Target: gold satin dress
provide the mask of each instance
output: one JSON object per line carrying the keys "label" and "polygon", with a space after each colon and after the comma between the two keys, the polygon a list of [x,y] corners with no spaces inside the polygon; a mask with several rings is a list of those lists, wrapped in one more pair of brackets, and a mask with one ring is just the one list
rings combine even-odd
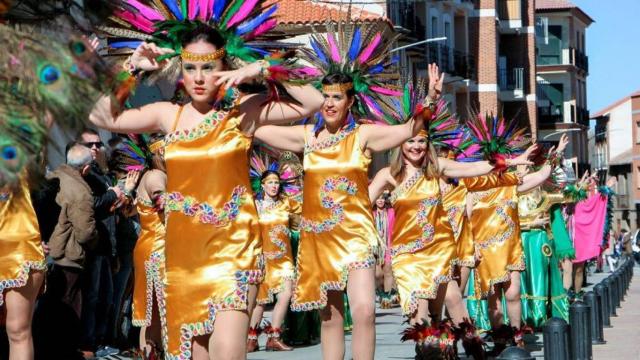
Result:
{"label": "gold satin dress", "polygon": [[161,323],[164,323],[165,311],[164,280],[164,268],[165,226],[159,214],[154,208],[153,202],[137,198],[137,209],[141,230],[133,252],[134,262],[134,284],[132,308],[132,325],[140,327],[151,325],[153,303],[155,298]]}
{"label": "gold satin dress", "polygon": [[374,254],[378,254],[380,241],[375,225],[368,193],[368,169],[371,159],[362,151],[358,127],[343,129],[321,142],[309,143],[309,133],[305,126],[304,177],[304,191],[300,229],[301,235],[297,261],[297,280],[291,307],[295,311],[306,311],[325,308],[327,302],[327,291],[341,291],[345,289],[349,271],[358,269],[371,268],[375,263]]}
{"label": "gold satin dress", "polygon": [[426,178],[423,171],[418,171],[413,175],[404,181],[392,192],[391,199],[395,214],[395,221],[392,236],[392,270],[397,284],[401,307],[405,315],[413,314],[417,309],[419,299],[435,299],[439,285],[447,283],[452,280],[453,270],[457,256],[457,246],[442,207],[439,180]]}
{"label": "gold satin dress", "polygon": [[476,262],[475,251],[471,229],[466,212],[466,197],[468,193],[467,188],[462,180],[458,184],[440,183],[441,194],[442,198],[443,214],[446,218],[443,222],[450,230],[454,234],[454,239],[457,245],[457,253],[455,263],[459,266],[473,268]]}
{"label": "gold satin dress", "polygon": [[291,281],[295,280],[295,269],[293,259],[290,237],[290,214],[299,214],[301,210],[299,203],[289,198],[284,198],[275,202],[271,201],[259,200],[257,204],[260,225],[262,236],[263,255],[265,262],[264,279],[259,288],[257,299],[257,303],[262,305],[270,303],[274,301],[276,295],[284,290],[286,281]]}
{"label": "gold satin dress", "polygon": [[211,114],[193,129],[173,131],[165,136],[165,159],[167,171],[167,189],[165,197],[166,232],[165,247],[167,346],[168,357],[186,359],[191,358],[191,343],[194,336],[209,334],[213,331],[213,322],[218,311],[237,310],[246,310],[250,284],[258,284],[262,281],[261,239],[257,213],[250,185],[248,155],[252,138],[243,134],[239,128],[240,120],[231,113],[220,111]]}
{"label": "gold satin dress", "polygon": [[0,306],[4,305],[4,290],[19,288],[26,285],[31,270],[46,270],[46,265],[44,253],[41,243],[40,233],[35,211],[32,205],[29,187],[25,175],[20,180],[19,186],[16,190],[0,189]]}
{"label": "gold satin dress", "polygon": [[517,207],[518,203],[517,187],[520,182],[519,177],[514,173],[507,173],[501,175],[493,174],[480,177],[489,182],[492,188],[490,190],[474,192],[470,194],[473,204],[472,219],[472,230],[476,248],[480,257],[480,261],[476,268],[475,286],[478,294],[483,298],[494,292],[494,285],[509,281],[511,271],[523,271],[525,267],[524,254],[520,238],[520,227]]}

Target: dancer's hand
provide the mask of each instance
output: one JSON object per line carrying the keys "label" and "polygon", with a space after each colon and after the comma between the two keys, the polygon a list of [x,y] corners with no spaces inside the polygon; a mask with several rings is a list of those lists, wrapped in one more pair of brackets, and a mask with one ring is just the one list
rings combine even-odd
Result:
{"label": "dancer's hand", "polygon": [[219,78],[216,82],[217,86],[223,85],[227,88],[236,86],[254,79],[260,76],[263,69],[263,65],[259,62],[255,62],[236,70],[224,71],[215,71],[212,75]]}
{"label": "dancer's hand", "polygon": [[538,144],[534,144],[530,146],[522,153],[522,154],[512,159],[508,159],[507,161],[507,165],[509,166],[526,165],[531,165],[534,163],[528,159],[532,156],[532,155],[537,149],[538,148]]}
{"label": "dancer's hand", "polygon": [[428,96],[433,100],[438,100],[440,97],[442,92],[444,79],[445,77],[445,73],[440,73],[438,65],[434,63],[428,65]]}
{"label": "dancer's hand", "polygon": [[154,71],[160,69],[167,61],[158,62],[157,58],[163,55],[169,54],[175,51],[172,49],[158,47],[156,44],[144,42],[139,45],[131,56],[129,61],[134,68],[138,70],[149,71]]}
{"label": "dancer's hand", "polygon": [[610,188],[614,187],[617,183],[617,178],[615,177],[611,177],[607,180],[606,185],[606,186]]}
{"label": "dancer's hand", "polygon": [[567,134],[563,134],[560,139],[556,151],[559,153],[563,153],[569,143],[569,140]]}
{"label": "dancer's hand", "polygon": [[132,192],[135,188],[137,186],[141,171],[137,170],[133,170],[128,172],[126,178],[124,188],[125,193],[128,194]]}

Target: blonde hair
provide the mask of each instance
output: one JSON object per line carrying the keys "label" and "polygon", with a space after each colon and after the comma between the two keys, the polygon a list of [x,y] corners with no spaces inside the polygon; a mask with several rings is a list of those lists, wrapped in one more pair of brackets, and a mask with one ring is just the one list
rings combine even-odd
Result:
{"label": "blonde hair", "polygon": [[[425,176],[430,179],[436,178],[440,178],[440,173],[437,160],[438,156],[434,146],[429,142],[426,154],[423,160],[422,167],[425,167]],[[395,180],[399,183],[403,181],[405,177],[405,164],[402,149],[402,145],[399,146],[392,151],[392,158],[390,166],[390,173]]]}

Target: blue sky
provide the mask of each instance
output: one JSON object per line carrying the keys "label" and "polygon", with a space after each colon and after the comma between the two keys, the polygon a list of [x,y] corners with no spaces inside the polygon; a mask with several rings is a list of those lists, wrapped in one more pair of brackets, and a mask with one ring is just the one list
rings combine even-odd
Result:
{"label": "blue sky", "polygon": [[630,94],[635,91],[640,89],[640,17],[640,0],[615,0],[611,1],[599,0],[570,0],[596,21],[587,30],[586,39],[587,54],[589,58],[589,75],[587,82],[588,107],[592,115],[598,111],[621,98]]}

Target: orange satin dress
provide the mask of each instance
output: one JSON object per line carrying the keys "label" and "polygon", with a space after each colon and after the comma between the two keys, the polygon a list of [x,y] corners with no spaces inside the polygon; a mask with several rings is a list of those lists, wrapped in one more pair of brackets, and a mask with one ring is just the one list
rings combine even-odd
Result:
{"label": "orange satin dress", "polygon": [[0,306],[4,304],[4,291],[8,289],[19,288],[26,285],[31,270],[46,270],[46,265],[44,253],[41,243],[40,233],[35,211],[32,205],[29,187],[25,175],[20,180],[18,188],[12,191],[5,189],[0,189]]}
{"label": "orange satin dress", "polygon": [[417,172],[405,180],[392,192],[391,199],[395,214],[391,253],[392,259],[392,270],[397,284],[401,307],[405,315],[413,314],[417,309],[419,299],[435,299],[440,284],[447,283],[452,280],[453,268],[457,255],[457,248],[451,228],[446,218],[442,204],[438,178],[428,179],[422,170]]}
{"label": "orange satin dress", "polygon": [[520,228],[517,208],[518,204],[518,198],[517,187],[521,179],[514,173],[507,173],[502,175],[493,174],[478,178],[482,181],[487,181],[490,189],[471,193],[473,208],[471,221],[473,235],[480,260],[475,273],[475,281],[477,293],[483,298],[494,292],[493,285],[509,281],[509,275],[511,271],[521,271],[525,270],[524,254],[520,238]]}
{"label": "orange satin dress", "polygon": [[257,206],[262,237],[263,255],[265,262],[265,272],[264,279],[259,288],[257,299],[257,304],[267,304],[274,301],[276,295],[284,290],[286,281],[291,281],[295,280],[295,270],[291,246],[290,235],[290,214],[298,214],[302,211],[299,203],[288,198],[284,198],[275,202],[262,200],[257,201]]}
{"label": "orange satin dress", "polygon": [[309,143],[310,131],[305,126],[304,177],[304,191],[300,229],[301,235],[297,261],[297,280],[291,307],[295,311],[306,311],[325,308],[327,301],[327,291],[334,290],[341,291],[346,288],[349,270],[369,268],[375,264],[374,254],[378,254],[380,243],[379,236],[375,226],[368,193],[368,166],[372,160],[362,151],[358,125],[350,129],[346,128],[320,142]]}
{"label": "orange satin dress", "polygon": [[166,314],[168,342],[167,351],[168,357],[183,359],[191,358],[192,337],[212,333],[216,312],[221,311],[246,309],[250,284],[258,284],[262,281],[261,239],[257,213],[250,185],[248,155],[252,138],[243,134],[239,128],[240,120],[231,112],[219,111],[211,114],[195,128],[175,131],[165,135],[165,159],[167,171],[167,188],[165,198],[166,236],[165,240]]}
{"label": "orange satin dress", "polygon": [[161,322],[164,322],[165,310],[164,281],[164,270],[165,226],[159,214],[154,208],[153,202],[137,198],[137,208],[141,230],[133,252],[134,262],[134,284],[132,308],[132,325],[140,327],[151,325],[153,303],[155,298],[159,313]]}
{"label": "orange satin dress", "polygon": [[475,251],[471,229],[466,212],[466,197],[468,192],[464,182],[460,181],[456,184],[440,182],[440,186],[442,199],[442,205],[444,210],[443,214],[445,218],[444,224],[448,226],[453,234],[457,245],[457,253],[455,262],[458,266],[462,266],[471,268],[475,267]]}

